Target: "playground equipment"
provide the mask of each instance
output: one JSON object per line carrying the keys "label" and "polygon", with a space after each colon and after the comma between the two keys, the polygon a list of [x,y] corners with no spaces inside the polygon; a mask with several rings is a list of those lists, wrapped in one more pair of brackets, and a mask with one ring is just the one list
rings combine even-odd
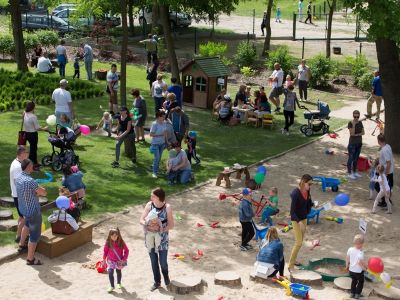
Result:
{"label": "playground equipment", "polygon": [[322,191],[325,192],[327,191],[325,190],[329,187],[331,188],[332,192],[338,192],[339,188],[339,186],[341,183],[340,179],[336,178],[332,178],[320,176],[313,176],[313,182],[321,184]]}
{"label": "playground equipment", "polygon": [[[324,258],[316,260],[310,260],[308,265],[300,267],[305,270],[313,271],[321,275],[323,281],[332,281],[339,277],[348,277],[349,275],[345,268],[345,261],[341,259],[333,258]],[[329,270],[333,270],[330,273]]]}
{"label": "playground equipment", "polygon": [[325,216],[325,220],[332,221],[333,221],[339,224],[342,224],[344,220],[342,220],[344,219],[339,217]]}
{"label": "playground equipment", "polygon": [[260,240],[264,239],[269,229],[269,227],[260,228],[258,227],[257,226],[253,220],[252,223],[252,224],[255,231],[255,239],[257,242],[259,238]]}
{"label": "playground equipment", "polygon": [[301,298],[304,299],[310,299],[309,296],[309,292],[312,288],[309,286],[297,283],[292,283],[286,278],[282,276],[278,276],[280,277],[275,279],[271,279],[285,288],[287,296],[293,296],[291,295],[303,297]]}

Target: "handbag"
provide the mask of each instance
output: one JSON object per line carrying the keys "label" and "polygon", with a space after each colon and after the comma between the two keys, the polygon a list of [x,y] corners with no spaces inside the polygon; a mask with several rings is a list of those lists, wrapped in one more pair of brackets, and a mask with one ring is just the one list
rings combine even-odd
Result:
{"label": "handbag", "polygon": [[52,233],[55,234],[62,234],[69,235],[73,233],[74,231],[74,230],[70,224],[66,221],[66,213],[64,209],[63,211],[64,213],[64,220],[60,220],[60,215],[62,211],[62,210],[59,210],[57,221],[53,223],[51,223]]}
{"label": "handbag", "polygon": [[111,247],[112,250],[116,256],[117,256],[118,260],[116,263],[117,269],[121,270],[122,269],[126,266],[127,266],[127,262],[126,260],[122,260],[114,248],[115,247]]}
{"label": "handbag", "polygon": [[23,130],[24,119],[25,113],[22,116],[21,127],[19,132],[18,133],[18,141],[17,145],[24,145],[25,147],[26,143],[26,132],[24,131]]}

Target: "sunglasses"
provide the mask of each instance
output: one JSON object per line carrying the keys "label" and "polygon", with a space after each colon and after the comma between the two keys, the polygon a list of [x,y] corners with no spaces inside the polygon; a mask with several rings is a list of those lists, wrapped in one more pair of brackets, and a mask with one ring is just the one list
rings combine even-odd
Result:
{"label": "sunglasses", "polygon": [[359,115],[357,116],[353,116],[353,118],[359,119],[357,118],[361,117]]}

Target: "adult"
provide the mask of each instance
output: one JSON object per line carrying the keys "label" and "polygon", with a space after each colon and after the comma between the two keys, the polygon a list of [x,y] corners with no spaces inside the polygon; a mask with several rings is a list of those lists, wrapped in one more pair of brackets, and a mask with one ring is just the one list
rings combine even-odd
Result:
{"label": "adult", "polygon": [[312,22],[312,4],[310,0],[307,7],[307,17],[304,23],[307,23],[308,19],[310,22],[310,24],[314,24]]}
{"label": "adult", "polygon": [[16,207],[18,215],[18,224],[15,242],[19,243],[20,241],[22,229],[24,225],[24,220],[23,216],[20,211],[18,202],[18,198],[16,186],[16,179],[20,176],[22,172],[21,163],[24,160],[28,158],[28,152],[24,146],[18,146],[17,151],[17,155],[11,164],[9,172],[10,174],[10,181],[11,195],[13,198],[15,207]]}
{"label": "adult", "polygon": [[[166,198],[165,191],[161,188],[157,187],[151,193],[151,200],[146,205],[140,219],[140,224],[146,227],[145,233],[160,232],[161,238],[160,244],[157,250],[154,248],[148,249],[153,273],[154,282],[150,289],[152,292],[161,286],[161,281],[160,266],[163,276],[166,287],[170,284],[170,280],[168,272],[168,262],[167,264],[169,241],[169,230],[174,229],[174,221],[172,209],[170,204],[166,202]],[[157,214],[158,218],[146,222],[146,218],[151,211]]]}
{"label": "adult", "polygon": [[348,178],[352,179],[356,179],[361,176],[357,171],[357,165],[358,159],[360,155],[362,146],[362,135],[365,134],[363,125],[361,121],[359,120],[360,116],[360,112],[357,110],[353,110],[353,120],[348,123],[349,134],[350,134],[348,146],[348,159],[347,164]]}
{"label": "adult", "polygon": [[93,58],[93,50],[91,46],[86,43],[87,44],[81,44],[81,48],[83,49],[83,57],[87,74],[87,78],[88,80],[92,80],[93,76],[92,70]]}
{"label": "adult", "polygon": [[148,38],[139,42],[139,43],[144,44],[147,54],[147,63],[150,64],[153,60],[153,64],[158,58],[157,57],[157,41],[153,36],[152,34],[148,34]]}
{"label": "adult", "polygon": [[[45,188],[39,186],[35,180],[30,176],[33,171],[33,165],[32,160],[26,159],[21,162],[22,173],[15,181],[16,185],[19,209],[24,218],[25,223],[21,235],[18,252],[23,253],[26,249],[28,250],[27,259],[27,265],[42,265],[41,261],[35,259],[34,255],[38,241],[41,235],[41,230],[42,218],[40,205],[38,196],[46,196],[47,194]],[[28,247],[24,244],[28,235],[29,235]]]}
{"label": "adult", "polygon": [[175,95],[176,99],[177,106],[183,107],[182,104],[182,96],[183,90],[182,86],[178,84],[177,79],[176,77],[172,77],[171,80],[171,84],[167,89],[167,90],[169,93],[173,93]]}
{"label": "adult", "polygon": [[151,92],[152,97],[154,98],[155,104],[155,112],[156,112],[161,109],[164,101],[164,95],[167,90],[167,84],[164,82],[162,73],[157,75],[157,80],[152,83]]}
{"label": "adult", "polygon": [[298,10],[299,22],[302,22],[303,18],[303,9],[304,5],[303,0],[299,0],[298,5]]}
{"label": "adult", "polygon": [[223,100],[218,104],[217,108],[219,116],[219,120],[223,122],[229,122],[233,115],[232,107],[232,103],[231,99],[228,95],[224,95],[223,98]]}
{"label": "adult", "polygon": [[308,85],[309,79],[310,81],[311,73],[310,69],[306,64],[306,60],[302,58],[301,63],[298,67],[298,72],[297,77],[299,89],[300,101],[304,101],[303,100],[307,101],[307,97],[308,93],[307,94]]}
{"label": "adult", "polygon": [[372,117],[372,106],[374,102],[376,102],[377,110],[376,115],[376,119],[378,120],[380,116],[380,111],[382,100],[383,93],[382,91],[381,80],[380,75],[378,70],[377,69],[374,73],[374,77],[372,81],[372,91],[367,103],[367,114],[365,115],[368,119]]}
{"label": "adult", "polygon": [[264,11],[261,25],[262,36],[264,36],[264,29],[266,28],[267,20],[267,11]]}
{"label": "adult", "polygon": [[65,40],[61,40],[59,45],[56,48],[57,59],[59,68],[59,73],[61,77],[65,77],[65,71],[66,65],[68,61],[67,56],[67,52],[65,46]]}
{"label": "adult", "polygon": [[139,89],[132,89],[131,94],[134,98],[133,106],[135,110],[134,119],[134,127],[136,139],[136,142],[141,142],[139,141],[145,142],[144,131],[144,127],[147,116],[147,108],[145,100],[140,94],[140,93]]}
{"label": "adult", "polygon": [[117,66],[116,64],[112,64],[110,69],[107,73],[106,79],[107,83],[107,86],[106,91],[109,95],[109,110],[112,115],[116,112],[118,111],[118,100],[117,96],[118,90],[118,83],[119,77],[117,73]]}
{"label": "adult", "polygon": [[247,103],[246,89],[246,85],[240,85],[239,88],[238,92],[236,93],[235,98],[233,105],[235,107],[239,105],[239,104],[243,104]]}
{"label": "adult", "polygon": [[37,65],[37,70],[41,73],[53,73],[55,72],[55,68],[53,67],[51,62],[48,56],[47,52],[44,52],[42,56],[39,57]]}
{"label": "adult", "polygon": [[40,44],[36,45],[34,49],[33,49],[31,61],[31,66],[37,68],[38,62],[39,57],[41,57],[43,52],[43,51],[40,45],[38,45]]}
{"label": "adult", "polygon": [[171,149],[172,145],[177,142],[177,140],[175,132],[173,126],[171,122],[168,118],[165,119],[166,133],[166,145],[168,149]]}
{"label": "adult", "polygon": [[163,109],[166,110],[166,116],[168,119],[170,111],[172,110],[178,106],[179,106],[176,100],[176,96],[175,94],[171,92],[166,95],[166,101],[164,101],[163,105]]}
{"label": "adult", "polygon": [[75,117],[74,109],[70,92],[66,90],[68,83],[67,79],[62,79],[59,84],[60,84],[60,87],[54,90],[52,96],[52,98],[55,103],[55,110],[56,120],[57,124],[60,124],[60,118],[62,114],[66,115],[68,117],[69,121],[67,125],[71,128],[73,118]]}
{"label": "adult", "polygon": [[117,136],[115,137],[116,141],[115,154],[116,158],[114,162],[112,162],[112,168],[119,168],[120,148],[126,139],[131,144],[132,150],[132,157],[131,159],[132,163],[136,163],[136,155],[135,136],[134,127],[133,129],[132,121],[127,108],[123,106],[121,107],[119,116],[117,118],[118,123],[117,130]]}
{"label": "adult", "polygon": [[285,97],[283,105],[284,111],[283,110],[285,121],[285,126],[282,130],[282,134],[290,135],[289,134],[289,127],[293,125],[294,124],[294,120],[296,108],[296,103],[299,108],[301,108],[301,107],[298,101],[297,96],[295,92],[293,92],[294,88],[294,86],[289,84],[288,88],[283,90]]}
{"label": "adult", "polygon": [[264,240],[262,240],[259,252],[255,261],[264,263],[269,264],[267,273],[265,275],[268,277],[273,277],[279,272],[279,276],[284,276],[284,269],[285,263],[283,249],[284,251],[284,247],[282,243],[279,238],[278,232],[276,227],[270,227]]}
{"label": "adult", "polygon": [[187,135],[189,130],[190,123],[189,118],[185,112],[181,109],[182,108],[178,106],[172,109],[171,109],[168,115],[170,120],[171,120],[175,133],[177,139],[180,144]]}
{"label": "adult", "polygon": [[71,167],[66,165],[63,169],[63,173],[64,177],[62,181],[62,186],[66,187],[69,191],[69,192],[73,193],[77,192],[79,198],[83,198],[85,194],[86,187],[84,183],[83,182],[83,178],[84,174],[80,171],[76,172],[73,172]]}
{"label": "adult", "polygon": [[[394,179],[393,180],[394,166],[394,159],[392,150],[390,145],[386,143],[386,140],[384,135],[383,134],[379,134],[377,138],[378,144],[380,146],[379,159],[379,164],[383,166],[384,166],[384,172],[388,181],[389,189],[390,187],[390,192],[389,201],[392,202],[391,198]],[[382,201],[377,205],[382,207],[386,207],[386,201]],[[379,183],[376,183],[375,186],[376,189],[379,193]]]}
{"label": "adult", "polygon": [[189,182],[191,180],[192,174],[191,165],[188,159],[186,152],[181,148],[181,144],[177,141],[176,143],[171,146],[176,150],[177,154],[175,160],[176,158],[177,163],[176,165],[172,167],[171,171],[176,172],[177,176],[178,179],[181,184],[185,184]]}
{"label": "adult", "polygon": [[288,268],[289,272],[292,272],[296,263],[298,253],[302,246],[303,241],[305,236],[307,223],[307,216],[311,210],[313,204],[310,193],[310,189],[312,182],[312,176],[308,174],[304,174],[301,178],[299,185],[299,187],[294,189],[290,195],[291,197],[291,203],[290,212],[292,225],[295,238],[295,242],[291,254]]}
{"label": "adult", "polygon": [[149,82],[150,91],[151,91],[153,82],[157,80],[157,72],[159,64],[158,60],[154,61],[152,65],[148,67],[146,71],[147,73],[146,78]]}
{"label": "adult", "polygon": [[152,139],[151,142],[150,151],[154,156],[152,167],[152,172],[153,170],[152,177],[157,179],[158,175],[159,165],[162,155],[162,153],[166,147],[166,143],[167,135],[165,122],[165,112],[162,110],[158,110],[155,115],[156,119],[152,124],[150,130],[150,135]]}
{"label": "adult", "polygon": [[275,63],[274,66],[274,70],[269,79],[271,81],[272,85],[272,89],[269,95],[269,99],[276,107],[275,112],[279,112],[280,110],[280,101],[279,97],[283,92],[283,81],[284,73],[279,63]]}

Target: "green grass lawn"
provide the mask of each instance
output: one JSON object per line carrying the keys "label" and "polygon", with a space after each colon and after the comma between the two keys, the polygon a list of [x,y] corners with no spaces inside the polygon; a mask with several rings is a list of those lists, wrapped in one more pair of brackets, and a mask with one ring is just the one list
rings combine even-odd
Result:
{"label": "green grass lawn", "polygon": [[[107,137],[92,135],[79,137],[75,149],[82,163],[81,168],[85,174],[84,181],[87,187],[87,200],[91,207],[83,212],[83,218],[89,218],[99,217],[105,212],[116,212],[127,206],[144,203],[149,198],[150,190],[157,186],[162,186],[169,194],[182,190],[188,186],[168,186],[164,178],[155,179],[151,178],[151,170],[152,156],[149,152],[149,145],[137,145],[137,155],[138,163],[136,167],[127,158],[122,155],[120,168],[116,169],[111,168],[110,164],[114,159],[114,140]],[[232,165],[236,162],[247,165],[307,142],[311,140],[299,132],[299,126],[305,123],[301,111],[297,111],[297,117],[290,136],[281,136],[280,129],[283,124],[283,115],[277,115],[275,121],[276,125],[272,130],[250,127],[243,125],[233,127],[221,126],[217,121],[211,121],[211,114],[209,110],[195,109],[187,107],[186,109],[191,121],[191,129],[198,132],[198,153],[202,161],[202,165],[193,167],[197,183],[203,182],[216,176],[225,166]],[[9,180],[9,166],[15,155],[15,147],[20,119],[20,111],[1,113],[0,121],[1,139],[0,150],[3,154],[0,158],[0,189],[3,195],[10,195]],[[99,106],[107,107],[107,96],[97,98],[73,101],[80,124],[95,125],[101,117],[102,113]],[[152,121],[153,102],[149,95],[144,67],[129,65],[127,82],[129,87],[139,87],[147,101],[150,116],[148,122]],[[62,174],[53,172],[50,168],[43,168],[43,171],[52,171],[56,182],[42,184],[47,188],[49,200],[54,200],[57,196]],[[39,160],[45,155],[51,153],[51,145],[47,142],[47,133],[39,132]],[[45,118],[54,112],[54,106],[37,106],[36,113],[41,124],[45,125]],[[324,94],[320,98],[329,102],[332,108],[341,107],[343,98],[338,95]],[[13,233],[0,233],[0,245],[7,244],[12,241]],[[332,129],[342,126],[347,121],[333,118],[329,121]],[[93,69],[108,68],[109,64],[95,63]],[[15,71],[15,65],[2,63],[2,67]],[[311,99],[319,98],[319,92],[311,91]],[[72,74],[72,64],[67,64],[67,74]],[[44,178],[44,173],[34,173],[34,178]],[[235,93],[235,87],[231,87],[231,94]],[[168,153],[164,152],[164,161]],[[99,83],[99,85],[105,85],[104,81]],[[68,75],[67,80],[73,80]]]}

